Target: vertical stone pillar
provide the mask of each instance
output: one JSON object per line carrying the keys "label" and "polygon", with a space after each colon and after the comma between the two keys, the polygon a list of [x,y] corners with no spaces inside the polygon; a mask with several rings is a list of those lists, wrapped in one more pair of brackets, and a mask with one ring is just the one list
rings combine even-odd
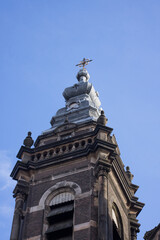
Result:
{"label": "vertical stone pillar", "polygon": [[27,182],[23,180],[19,180],[13,192],[14,193],[15,201],[15,209],[13,218],[11,234],[10,240],[21,240],[20,234],[22,225],[22,221],[24,208],[24,202],[28,194],[29,186]]}
{"label": "vertical stone pillar", "polygon": [[106,168],[102,167],[99,168],[98,177],[98,182],[99,186],[98,195],[98,240],[109,240],[108,237],[108,222],[109,224],[108,217],[108,189],[107,191],[108,185],[108,181]]}
{"label": "vertical stone pillar", "polygon": [[25,194],[19,192],[19,193],[16,194],[15,207],[15,209],[13,219],[11,234],[10,240],[19,240],[19,236],[21,224],[21,220],[23,216],[23,207],[25,198]]}

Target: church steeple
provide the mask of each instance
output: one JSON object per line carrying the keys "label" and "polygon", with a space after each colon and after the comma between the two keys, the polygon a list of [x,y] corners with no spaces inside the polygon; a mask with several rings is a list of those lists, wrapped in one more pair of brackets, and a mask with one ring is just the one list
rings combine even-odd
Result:
{"label": "church steeple", "polygon": [[58,110],[56,114],[51,120],[51,128],[38,136],[33,148],[32,146],[33,142],[30,131],[17,155],[19,159],[16,164],[11,174],[12,178],[18,182],[14,191],[14,196],[16,201],[11,236],[10,240],[52,240],[50,239],[83,240],[135,240],[140,226],[138,222],[137,217],[145,204],[139,202],[135,194],[139,187],[131,182],[133,177],[128,167],[125,171],[116,139],[112,132],[112,128],[106,126],[107,120],[102,109],[98,95],[93,86],[89,81],[89,74],[83,66],[90,61],[84,60],[80,63],[83,67],[77,74],[78,83],[65,89],[63,93],[66,102],[65,107]]}

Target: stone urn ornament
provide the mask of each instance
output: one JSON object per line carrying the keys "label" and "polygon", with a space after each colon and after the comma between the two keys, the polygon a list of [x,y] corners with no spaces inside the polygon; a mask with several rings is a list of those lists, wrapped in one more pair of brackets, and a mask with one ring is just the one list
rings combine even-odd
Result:
{"label": "stone urn ornament", "polygon": [[32,133],[29,131],[28,134],[29,135],[25,138],[23,143],[25,147],[27,147],[31,148],[31,146],[32,146],[34,142],[31,136]]}

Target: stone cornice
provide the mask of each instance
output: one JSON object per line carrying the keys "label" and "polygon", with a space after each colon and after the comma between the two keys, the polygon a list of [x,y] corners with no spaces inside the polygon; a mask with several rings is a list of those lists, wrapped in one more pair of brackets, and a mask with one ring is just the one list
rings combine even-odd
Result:
{"label": "stone cornice", "polygon": [[124,168],[123,170],[116,158],[115,159],[113,162],[113,168],[119,180],[123,190],[124,190],[125,194],[129,200],[130,199],[132,198],[132,193],[131,195],[129,183],[127,180],[127,176],[125,176],[125,173]]}
{"label": "stone cornice", "polygon": [[139,188],[139,186],[132,183],[131,182],[130,186],[133,191],[134,189],[134,193],[136,193],[136,192]]}
{"label": "stone cornice", "polygon": [[[26,146],[21,146],[21,147],[17,155],[17,158],[21,159],[21,157],[24,151],[25,152],[33,154],[37,152],[42,151],[48,149],[52,147],[57,147],[63,144],[69,143],[77,140],[77,139],[79,140],[89,137],[95,136],[98,132],[101,129],[105,131],[109,134],[112,132],[112,129],[105,126],[99,125],[97,125],[94,131],[85,133],[82,134],[77,136],[73,136],[72,138],[61,140],[48,144],[38,147],[32,148],[24,147]],[[115,144],[109,143],[109,145],[112,144],[110,145],[116,146]],[[41,136],[44,138],[46,138],[46,135],[45,137]]]}
{"label": "stone cornice", "polygon": [[138,187],[137,185],[134,185],[128,181],[126,174],[120,163],[116,157],[113,162],[113,168],[115,172],[123,190],[129,202],[128,202],[130,206],[131,209],[135,209],[133,210],[136,211],[136,215],[138,215],[144,206],[144,203],[138,202],[138,198],[131,193],[131,189],[133,189],[133,186],[137,191]]}
{"label": "stone cornice", "polygon": [[114,151],[116,147],[117,146],[113,144],[99,139],[96,139],[94,143],[92,144],[93,145],[89,144],[83,149],[81,149],[71,152],[56,156],[55,156],[51,158],[34,162],[33,161],[29,161],[26,163],[19,161],[17,161],[17,162],[11,173],[11,176],[14,180],[16,177],[17,172],[21,169],[27,171],[30,169],[39,169],[44,167],[48,167],[48,166],[60,164],[60,163],[69,161],[73,159],[80,158],[88,155],[89,153],[94,152],[99,148],[104,149],[110,151],[110,157],[113,158],[114,158]]}
{"label": "stone cornice", "polygon": [[137,201],[133,201],[133,198],[131,201],[131,205],[130,209],[135,211],[136,212],[136,216],[138,216],[139,212],[140,213],[142,209],[145,205],[144,203]]}
{"label": "stone cornice", "polygon": [[26,181],[22,180],[19,180],[16,186],[15,187],[14,191],[13,192],[13,197],[17,197],[18,196],[19,197],[20,195],[23,199],[24,198],[28,195],[29,189],[29,185]]}
{"label": "stone cornice", "polygon": [[[34,154],[39,152],[42,151],[48,150],[49,148],[58,147],[64,144],[69,143],[67,144],[74,142],[72,141],[81,140],[85,138],[81,136],[81,137],[78,136],[77,138],[73,138],[68,140],[63,140],[58,142],[54,142],[54,143],[42,146],[35,148],[30,148],[23,146],[22,145],[17,155],[17,158],[21,159],[22,154],[25,152],[30,154]],[[105,146],[107,146],[109,150],[113,152],[116,147],[116,145],[109,142],[104,141],[99,139],[96,139],[95,142],[102,146],[102,148]],[[89,137],[94,136],[93,134],[91,135],[92,134],[86,136]]]}
{"label": "stone cornice", "polygon": [[[97,124],[98,123],[94,121],[90,121],[79,125],[75,125],[77,126],[75,127],[76,129],[84,127],[90,125],[96,125],[96,127],[94,131],[92,132],[85,133],[85,134],[83,133],[82,137],[84,137],[91,133],[92,134],[96,134],[100,128],[101,129],[102,129],[106,131],[110,134],[113,130],[112,128],[105,126],[104,126]],[[55,136],[56,133],[58,128],[61,128],[59,127],[57,128],[51,132],[38,136],[36,140],[34,146],[35,144],[35,148],[37,146],[40,140],[50,137]],[[71,138],[74,140],[74,138],[79,137],[81,136],[79,135]],[[60,142],[63,141],[62,139]],[[68,132],[68,129],[67,130]]]}

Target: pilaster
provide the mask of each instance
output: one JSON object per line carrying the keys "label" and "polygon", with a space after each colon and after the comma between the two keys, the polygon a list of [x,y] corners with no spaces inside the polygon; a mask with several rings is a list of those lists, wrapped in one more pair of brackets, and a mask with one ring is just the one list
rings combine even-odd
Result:
{"label": "pilaster", "polygon": [[24,217],[24,203],[26,198],[28,194],[28,188],[29,190],[28,183],[22,180],[19,180],[13,192],[15,194],[13,195],[15,198],[15,209],[13,219],[11,234],[10,240],[17,240],[22,238],[20,238],[22,227],[22,220]]}
{"label": "pilaster", "polygon": [[96,173],[98,181],[98,240],[109,240],[109,223],[108,206],[108,174],[110,170],[110,167],[106,165],[98,165],[96,171]]}

